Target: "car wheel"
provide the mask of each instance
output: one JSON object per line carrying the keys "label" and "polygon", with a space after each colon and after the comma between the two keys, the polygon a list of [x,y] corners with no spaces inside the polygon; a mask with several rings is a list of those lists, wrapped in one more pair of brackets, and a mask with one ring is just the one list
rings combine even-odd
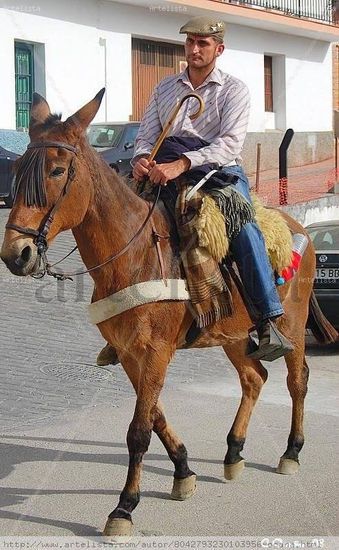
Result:
{"label": "car wheel", "polygon": [[13,199],[11,195],[8,196],[3,198],[5,204],[8,208],[12,208],[13,204]]}
{"label": "car wheel", "polygon": [[119,173],[119,168],[117,164],[110,164],[110,167],[118,173]]}

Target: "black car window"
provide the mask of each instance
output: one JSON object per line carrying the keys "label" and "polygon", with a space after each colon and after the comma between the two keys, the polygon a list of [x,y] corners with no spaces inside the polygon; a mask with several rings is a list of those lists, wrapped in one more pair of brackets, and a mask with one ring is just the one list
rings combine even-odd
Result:
{"label": "black car window", "polygon": [[128,126],[126,130],[125,137],[124,139],[125,143],[134,143],[139,129],[139,126]]}
{"label": "black car window", "polygon": [[335,250],[339,250],[339,227],[332,227],[334,228],[326,227],[317,228],[311,229],[309,231],[310,236],[316,251]]}
{"label": "black car window", "polygon": [[111,125],[102,123],[102,125],[93,125],[89,127],[88,132],[88,139],[90,144],[94,147],[113,147],[118,145],[122,131],[122,125]]}

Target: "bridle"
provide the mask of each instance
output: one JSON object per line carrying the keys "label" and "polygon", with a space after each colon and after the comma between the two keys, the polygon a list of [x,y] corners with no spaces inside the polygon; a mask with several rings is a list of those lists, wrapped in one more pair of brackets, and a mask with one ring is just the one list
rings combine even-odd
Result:
{"label": "bridle", "polygon": [[[22,234],[26,235],[33,236],[33,242],[37,248],[37,252],[40,259],[41,272],[31,276],[35,278],[41,278],[47,275],[53,276],[58,280],[72,279],[73,276],[82,275],[93,271],[102,267],[120,257],[128,250],[130,246],[140,235],[150,219],[153,213],[159,198],[161,190],[161,186],[158,187],[157,195],[152,205],[149,205],[149,211],[146,218],[138,230],[123,248],[117,253],[107,258],[104,262],[85,270],[68,273],[63,273],[52,270],[52,267],[65,259],[77,249],[77,246],[61,260],[52,265],[47,261],[47,253],[48,247],[47,238],[55,216],[59,209],[64,198],[68,193],[72,182],[75,176],[74,161],[73,157],[68,169],[68,173],[66,182],[56,202],[49,211],[38,229],[28,228],[11,223],[6,223],[6,229],[12,229]],[[49,148],[53,148],[64,149],[70,151],[77,156],[77,148],[67,143],[50,141],[43,142],[31,142],[26,149]],[[155,236],[161,238],[160,234]]]}

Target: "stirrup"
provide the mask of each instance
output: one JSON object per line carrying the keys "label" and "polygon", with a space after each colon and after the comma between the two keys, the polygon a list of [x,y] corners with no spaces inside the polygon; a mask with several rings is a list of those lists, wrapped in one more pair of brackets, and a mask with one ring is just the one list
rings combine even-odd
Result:
{"label": "stirrup", "polygon": [[253,359],[262,360],[271,362],[281,357],[294,350],[294,347],[290,341],[282,334],[271,320],[268,320],[269,328],[269,333],[267,342],[260,342],[257,329],[256,328],[249,330],[249,340],[246,355]]}

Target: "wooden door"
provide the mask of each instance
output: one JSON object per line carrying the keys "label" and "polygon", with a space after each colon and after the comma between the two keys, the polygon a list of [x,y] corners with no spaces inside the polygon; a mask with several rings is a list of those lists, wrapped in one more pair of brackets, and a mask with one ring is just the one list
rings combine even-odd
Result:
{"label": "wooden door", "polygon": [[162,79],[167,76],[179,73],[183,70],[185,60],[184,47],[180,45],[132,38],[132,83],[133,107],[132,120],[141,120],[152,92],[156,84]]}

